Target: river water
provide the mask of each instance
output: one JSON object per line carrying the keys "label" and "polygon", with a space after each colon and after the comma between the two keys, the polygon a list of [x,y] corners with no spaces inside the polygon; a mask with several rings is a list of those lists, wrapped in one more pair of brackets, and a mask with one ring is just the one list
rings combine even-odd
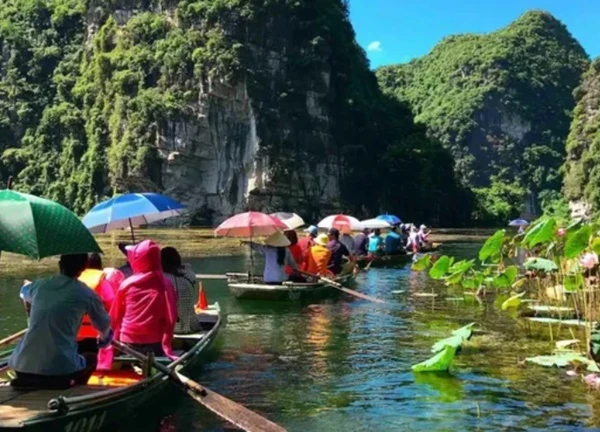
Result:
{"label": "river water", "polygon": [[[209,302],[217,301],[228,318],[214,349],[214,358],[197,379],[208,387],[263,414],[292,431],[323,431],[424,430],[433,431],[494,430],[591,430],[600,425],[600,394],[588,391],[578,378],[569,378],[563,370],[520,364],[526,356],[550,353],[553,347],[548,327],[531,327],[499,309],[500,300],[491,296],[481,303],[429,280],[426,275],[413,272],[407,267],[396,269],[372,269],[358,277],[355,289],[386,301],[386,306],[345,297],[308,304],[237,301],[229,294],[224,281],[204,281]],[[414,374],[409,367],[431,356],[430,347],[436,340],[449,336],[452,330],[474,321],[479,329],[456,358],[451,374]],[[185,398],[174,415],[163,424],[162,431],[232,430],[229,426]],[[19,282],[29,274],[0,277],[0,337],[24,327],[23,310],[17,295]],[[245,257],[189,259],[197,272],[217,274],[227,271],[245,271]],[[463,257],[475,256],[478,244],[455,244],[446,246],[444,252]],[[419,297],[424,293],[436,292],[438,297]],[[552,337],[559,338],[554,329]]]}

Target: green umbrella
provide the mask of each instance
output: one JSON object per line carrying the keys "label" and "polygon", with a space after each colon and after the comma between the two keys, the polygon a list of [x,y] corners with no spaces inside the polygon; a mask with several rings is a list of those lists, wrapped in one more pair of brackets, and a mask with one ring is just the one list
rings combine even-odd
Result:
{"label": "green umbrella", "polygon": [[51,256],[95,252],[102,252],[92,235],[75,214],[60,204],[34,196],[3,189],[0,193],[0,251],[6,251],[28,256],[37,259]]}

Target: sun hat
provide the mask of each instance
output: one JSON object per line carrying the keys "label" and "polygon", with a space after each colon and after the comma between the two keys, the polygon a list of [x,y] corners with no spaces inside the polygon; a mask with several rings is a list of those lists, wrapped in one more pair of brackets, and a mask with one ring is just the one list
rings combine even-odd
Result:
{"label": "sun hat", "polygon": [[278,231],[269,236],[264,240],[264,244],[268,246],[277,247],[286,247],[291,245],[290,241],[282,232]]}
{"label": "sun hat", "polygon": [[328,235],[323,233],[323,234],[318,235],[315,240],[315,243],[322,246],[327,246],[329,239]]}
{"label": "sun hat", "polygon": [[312,225],[303,231],[309,233],[313,236],[316,237],[318,234],[318,229],[316,226]]}
{"label": "sun hat", "polygon": [[423,223],[421,226],[420,224],[420,229],[423,230],[427,228]]}

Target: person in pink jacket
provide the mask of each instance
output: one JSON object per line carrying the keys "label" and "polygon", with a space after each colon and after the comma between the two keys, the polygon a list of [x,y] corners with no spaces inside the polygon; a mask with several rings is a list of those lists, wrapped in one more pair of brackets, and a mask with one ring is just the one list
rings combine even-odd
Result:
{"label": "person in pink jacket", "polygon": [[116,294],[110,313],[111,321],[115,334],[115,339],[120,341],[143,353],[152,352],[156,355],[173,357],[172,346],[173,331],[177,318],[177,304],[176,293],[170,282],[165,278],[161,265],[161,252],[159,246],[151,240],[146,240],[138,244],[127,248],[128,259],[133,271],[133,275],[123,281]]}

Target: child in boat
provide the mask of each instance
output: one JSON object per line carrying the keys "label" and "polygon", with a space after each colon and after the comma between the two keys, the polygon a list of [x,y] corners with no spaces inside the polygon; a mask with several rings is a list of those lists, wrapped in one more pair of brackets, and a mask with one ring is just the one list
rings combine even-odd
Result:
{"label": "child in boat", "polygon": [[177,303],[175,290],[162,271],[160,247],[149,239],[135,245],[127,247],[128,260],[133,270],[133,275],[125,280],[118,289],[110,313],[116,339],[145,354],[152,352],[157,356],[166,356],[173,357],[172,348],[172,340],[175,323],[177,319]]}
{"label": "child in boat", "polygon": [[195,310],[196,298],[196,290],[197,280],[194,272],[189,264],[183,264],[180,255],[176,249],[172,247],[166,247],[161,250],[162,269],[165,275],[175,289],[177,296],[177,320],[174,331],[177,334],[188,334],[198,332],[200,327]]}
{"label": "child in boat", "polygon": [[283,233],[278,231],[265,239],[263,244],[259,244],[254,242],[241,242],[249,245],[253,250],[263,254],[265,257],[265,266],[263,274],[263,279],[266,284],[275,285],[279,285],[288,280],[288,276],[285,270],[286,265],[290,267],[294,271],[298,269],[293,257],[288,248],[291,243]]}
{"label": "child in boat", "polygon": [[87,313],[93,326],[100,334],[100,347],[109,346],[113,333],[110,326],[110,319],[99,296],[88,287],[77,279],[85,268],[88,258],[87,254],[62,256],[59,263],[60,275],[34,281],[21,288],[21,296],[24,301],[31,304],[28,330],[23,339],[19,342],[10,359],[9,365],[16,373],[17,377],[11,382],[11,386],[56,389],[67,388],[74,384],[85,385],[96,367],[96,353],[78,353],[77,336],[83,316]]}

